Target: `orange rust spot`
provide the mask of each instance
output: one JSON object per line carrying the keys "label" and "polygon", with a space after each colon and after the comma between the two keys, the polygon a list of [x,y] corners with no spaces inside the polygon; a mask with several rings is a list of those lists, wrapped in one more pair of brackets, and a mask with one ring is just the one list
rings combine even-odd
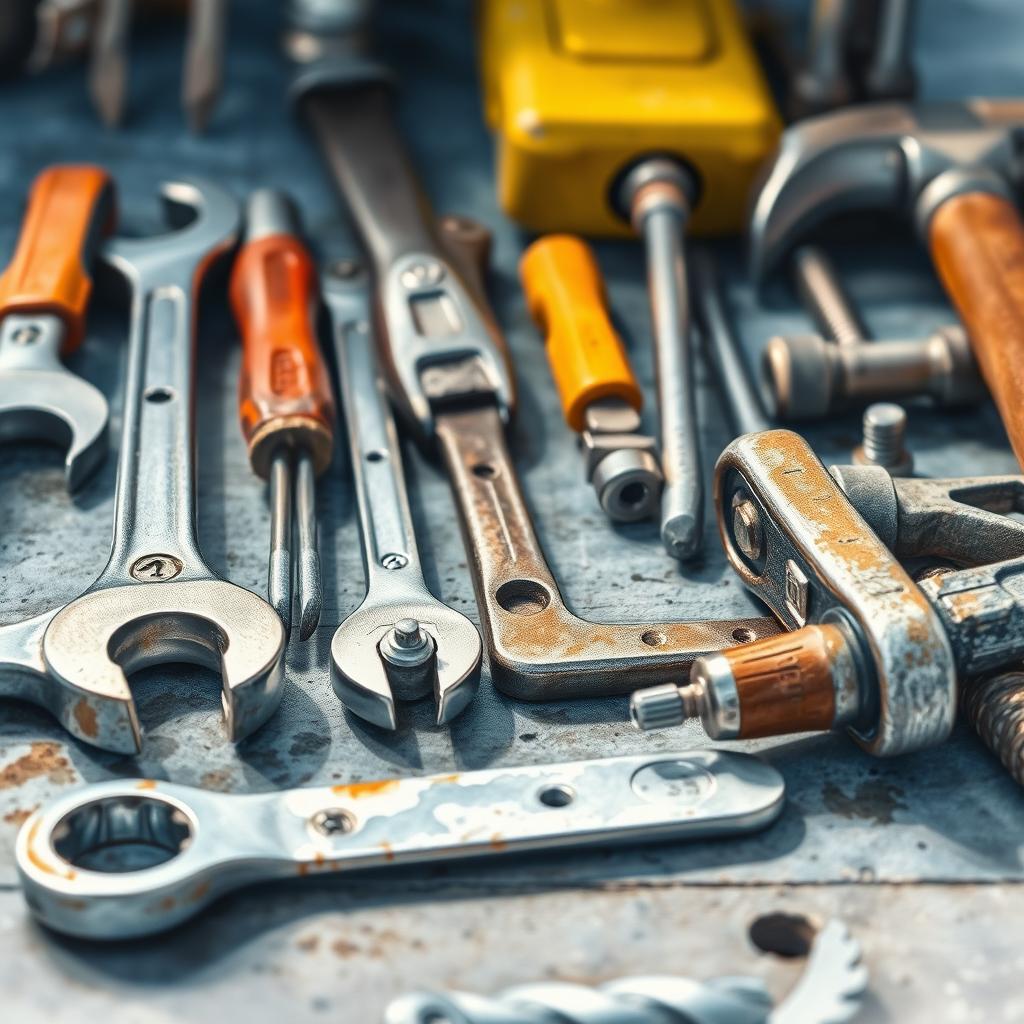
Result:
{"label": "orange rust spot", "polygon": [[461,773],[454,773],[435,777],[430,780],[430,785],[437,785],[453,783],[458,781],[461,777]]}
{"label": "orange rust spot", "polygon": [[383,841],[379,844],[383,852],[385,860],[390,863],[395,860],[395,853],[391,843]]}
{"label": "orange rust spot", "polygon": [[397,779],[389,779],[332,786],[332,791],[335,795],[348,797],[352,799],[358,799],[365,796],[377,795],[398,787],[401,781]]}
{"label": "orange rust spot", "polygon": [[359,946],[345,939],[339,939],[331,944],[332,951],[339,957],[343,959],[347,959],[357,954],[361,951]]}
{"label": "orange rust spot", "polygon": [[61,870],[39,855],[36,849],[37,837],[41,822],[37,820],[32,826],[26,845],[27,856],[33,865],[42,872],[64,878],[70,881],[77,877],[77,872],[71,867]]}
{"label": "orange rust spot", "polygon": [[188,900],[195,902],[201,901],[210,891],[210,882],[204,881],[195,886],[188,896]]}
{"label": "orange rust spot", "polygon": [[50,782],[57,784],[65,784],[75,781],[75,772],[68,758],[61,753],[62,748],[59,744],[51,741],[31,742],[29,752],[13,762],[0,769],[0,789],[17,787],[34,778],[46,776]]}
{"label": "orange rust spot", "polygon": [[310,953],[316,952],[319,947],[320,939],[318,935],[308,935],[297,940],[296,945],[297,949],[303,952]]}
{"label": "orange rust spot", "polygon": [[3,819],[5,823],[20,827],[30,816],[36,808],[30,809],[16,809],[5,814]]}
{"label": "orange rust spot", "polygon": [[156,788],[157,784],[155,780],[149,779],[144,779],[137,782],[136,788],[140,790],[152,790]]}
{"label": "orange rust spot", "polygon": [[214,769],[204,774],[200,780],[201,786],[206,789],[224,792],[230,791],[232,783],[231,773],[226,769]]}
{"label": "orange rust spot", "polygon": [[297,865],[297,872],[300,877],[305,877],[309,872],[310,866],[305,862],[300,861]]}
{"label": "orange rust spot", "polygon": [[489,840],[489,847],[496,852],[502,852],[508,848],[508,844],[501,834],[497,832],[492,834]]}
{"label": "orange rust spot", "polygon": [[81,698],[76,704],[73,711],[73,716],[83,735],[94,739],[98,734],[97,714],[95,708],[91,706],[85,698]]}
{"label": "orange rust spot", "polygon": [[158,908],[162,911],[170,911],[175,907],[176,903],[175,897],[167,896],[159,901]]}

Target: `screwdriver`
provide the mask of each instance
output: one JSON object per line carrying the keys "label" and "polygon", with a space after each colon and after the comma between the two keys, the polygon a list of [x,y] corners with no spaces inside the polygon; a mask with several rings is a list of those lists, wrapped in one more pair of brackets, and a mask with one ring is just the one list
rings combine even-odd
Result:
{"label": "screwdriver", "polygon": [[[278,190],[265,189],[254,192],[248,201],[246,232],[230,278],[230,300],[242,336],[243,354],[239,386],[240,421],[253,471],[270,485],[271,527],[268,598],[287,628],[291,625],[292,579],[296,578],[301,640],[309,639],[318,624],[323,603],[315,515],[315,479],[331,464],[335,413],[329,378],[316,333],[318,294],[316,265],[301,240],[297,211],[287,196]],[[297,564],[292,559],[293,505],[298,545]]]}
{"label": "screwdriver", "polygon": [[583,240],[571,235],[548,235],[531,244],[520,261],[520,274],[530,313],[545,335],[545,349],[568,425],[580,435],[587,475],[607,516],[615,522],[630,522],[648,518],[657,507],[663,480],[652,438],[641,433],[642,393],[633,374],[624,348],[608,316],[604,283],[592,251]]}

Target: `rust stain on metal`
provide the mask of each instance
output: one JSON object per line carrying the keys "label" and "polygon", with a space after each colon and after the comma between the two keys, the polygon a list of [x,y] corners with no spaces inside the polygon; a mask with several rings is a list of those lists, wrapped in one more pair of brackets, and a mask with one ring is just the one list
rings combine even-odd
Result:
{"label": "rust stain on metal", "polygon": [[229,792],[232,787],[232,777],[230,771],[226,769],[215,769],[205,773],[202,777],[200,781],[203,788],[223,792]]}
{"label": "rust stain on metal", "polygon": [[98,734],[97,714],[95,708],[83,697],[74,705],[73,716],[83,735],[94,739]]}
{"label": "rust stain on metal", "polygon": [[452,773],[435,777],[430,780],[430,785],[438,785],[456,783],[461,778],[461,773]]}
{"label": "rust stain on metal", "polygon": [[71,867],[61,870],[39,854],[36,847],[38,841],[38,833],[41,822],[37,820],[31,828],[26,845],[27,856],[33,866],[42,872],[64,878],[70,881],[77,877],[77,872]]}
{"label": "rust stain on metal", "polygon": [[394,861],[396,855],[391,842],[383,841],[379,844],[383,853],[385,861],[389,863]]}
{"label": "rust stain on metal", "polygon": [[331,950],[337,956],[343,959],[347,959],[360,953],[362,948],[346,939],[337,939],[331,945]]}
{"label": "rust stain on metal", "polygon": [[501,834],[497,832],[492,834],[489,840],[489,847],[496,852],[502,852],[508,848],[508,843]]}
{"label": "rust stain on metal", "polygon": [[381,780],[332,786],[332,791],[335,795],[358,799],[362,797],[382,794],[398,787],[401,780],[393,779]]}
{"label": "rust stain on metal", "polygon": [[315,934],[301,937],[296,941],[296,948],[300,951],[306,953],[313,953],[318,950],[320,943],[320,937]]}
{"label": "rust stain on metal", "polygon": [[0,769],[0,789],[4,789],[17,787],[34,778],[45,776],[53,784],[67,784],[75,781],[76,777],[73,767],[67,757],[63,755],[61,746],[57,742],[47,741],[31,742],[29,752],[16,760]]}
{"label": "rust stain on metal", "polygon": [[15,809],[5,814],[3,819],[5,823],[19,827],[29,818],[36,808],[34,807],[30,809]]}
{"label": "rust stain on metal", "polygon": [[155,790],[157,785],[156,780],[150,779],[144,779],[137,782],[136,788],[140,790]]}
{"label": "rust stain on metal", "polygon": [[195,886],[192,891],[188,894],[187,900],[193,902],[199,902],[210,892],[210,882],[204,881]]}

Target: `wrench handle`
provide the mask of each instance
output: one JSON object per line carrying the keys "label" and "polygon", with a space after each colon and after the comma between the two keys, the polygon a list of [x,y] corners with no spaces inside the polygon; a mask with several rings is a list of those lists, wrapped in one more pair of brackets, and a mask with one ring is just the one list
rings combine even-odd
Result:
{"label": "wrench handle", "polygon": [[630,367],[626,352],[608,316],[604,283],[592,251],[583,240],[569,235],[552,235],[533,242],[520,261],[520,275],[531,316],[545,335],[545,349],[567,423],[577,434],[586,428],[585,413],[588,406],[601,399],[618,398],[639,412],[642,405],[642,394]]}
{"label": "wrench handle", "polygon": [[966,327],[977,362],[997,406],[1018,461],[1024,466],[1024,225],[1014,205],[1004,197],[986,193],[963,193],[944,202],[933,215],[929,227],[929,246],[937,272]]}
{"label": "wrench handle", "polygon": [[64,324],[63,352],[67,354],[77,348],[84,334],[85,312],[92,286],[89,270],[101,238],[112,231],[115,223],[114,186],[108,174],[101,168],[91,165],[59,165],[46,168],[34,181],[14,256],[0,279],[0,319],[9,313],[57,315]]}
{"label": "wrench handle", "polygon": [[[330,465],[333,443],[334,405],[328,373],[316,333],[316,312],[318,300],[317,270],[296,230],[276,230],[285,224],[275,224],[273,233],[245,241],[237,256],[230,282],[230,300],[242,337],[243,353],[239,389],[240,420],[253,471],[267,480],[273,454],[280,446],[299,447],[311,453],[317,476]],[[274,212],[280,214],[289,208],[280,193],[261,192],[254,195],[250,210],[255,211],[258,203],[274,202]]]}

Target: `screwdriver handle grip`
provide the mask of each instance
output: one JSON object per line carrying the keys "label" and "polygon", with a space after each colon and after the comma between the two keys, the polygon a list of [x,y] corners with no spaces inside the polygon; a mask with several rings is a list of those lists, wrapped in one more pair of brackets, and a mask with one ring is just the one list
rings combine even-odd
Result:
{"label": "screwdriver handle grip", "polygon": [[639,412],[642,405],[642,393],[633,374],[623,345],[612,325],[607,311],[604,282],[590,247],[579,238],[568,235],[550,235],[537,240],[525,252],[520,263],[520,275],[531,316],[545,335],[545,349],[567,422],[577,433],[585,430],[585,409],[598,399],[619,398]]}
{"label": "screwdriver handle grip", "polygon": [[0,278],[0,318],[11,313],[33,314],[48,313],[60,317],[66,326],[61,352],[68,354],[78,347],[84,334],[86,307],[93,287],[89,270],[102,238],[113,230],[115,222],[114,182],[102,168],[91,165],[56,165],[43,170],[34,181],[13,258]]}
{"label": "screwdriver handle grip", "polygon": [[317,270],[312,257],[296,233],[277,231],[246,241],[238,252],[230,280],[230,300],[242,339],[243,350],[239,389],[239,406],[241,425],[253,471],[266,480],[273,454],[281,446],[303,448],[311,454],[317,476],[330,464],[333,446],[334,404],[329,378],[316,333],[318,294]]}

